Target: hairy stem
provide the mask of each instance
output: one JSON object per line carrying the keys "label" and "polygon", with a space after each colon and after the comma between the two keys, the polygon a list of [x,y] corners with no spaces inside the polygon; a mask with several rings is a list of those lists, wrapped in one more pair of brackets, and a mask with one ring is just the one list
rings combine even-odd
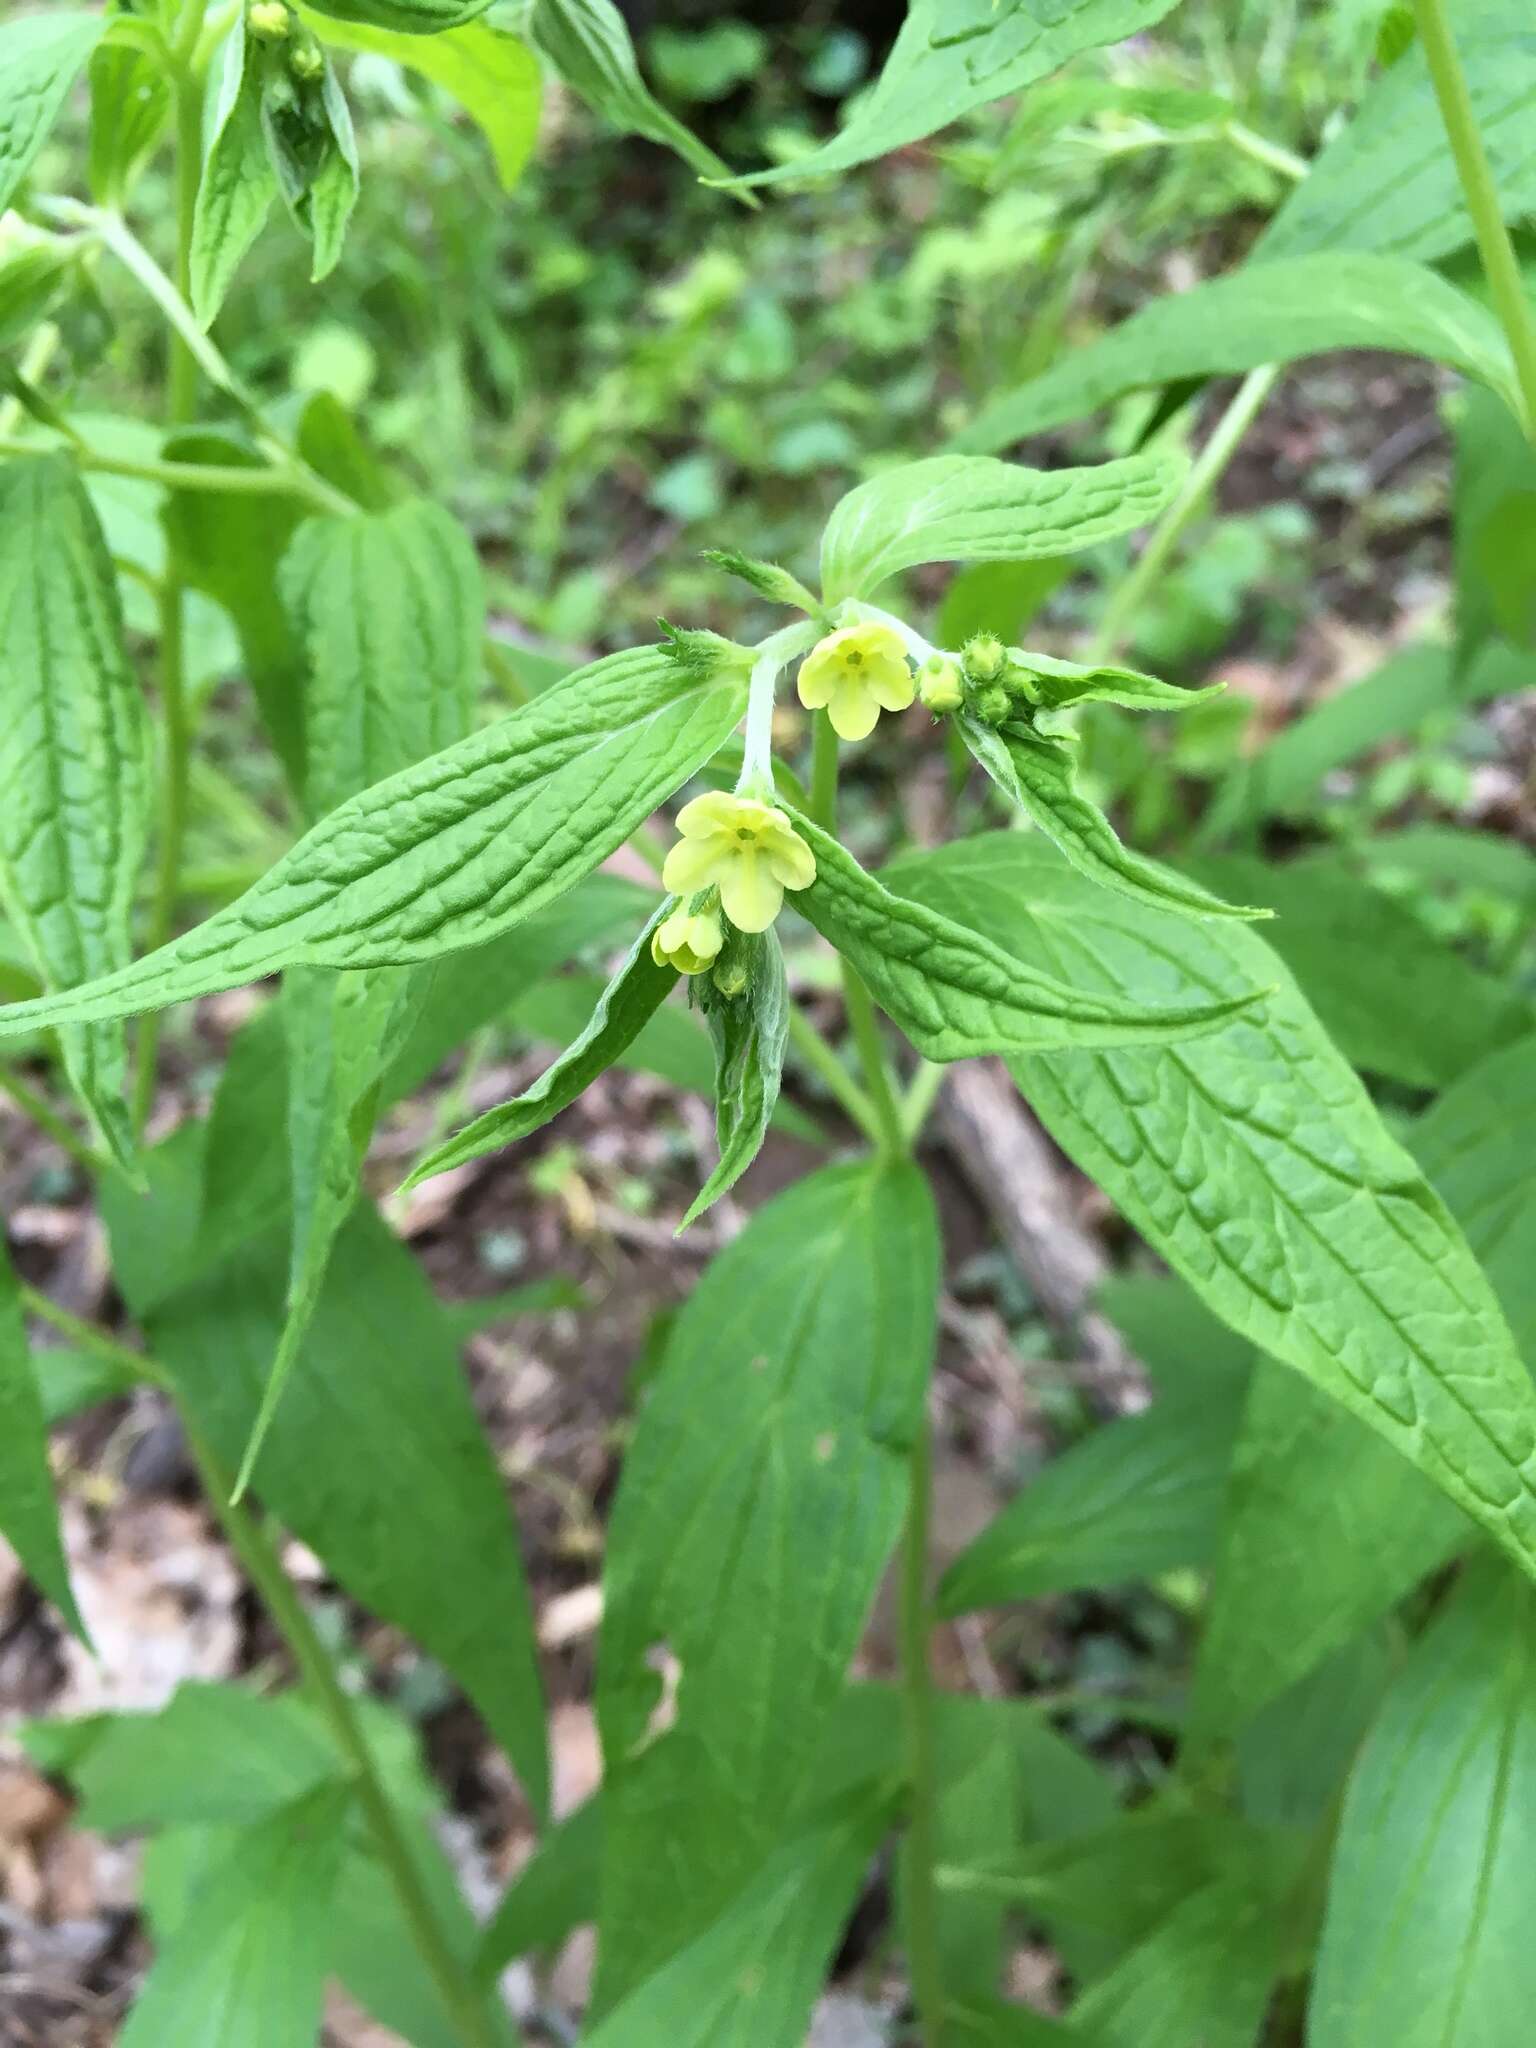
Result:
{"label": "hairy stem", "polygon": [[903,1552],[901,1594],[901,1643],[908,1793],[908,1827],[902,1850],[907,1961],[923,2048],[942,2048],[944,2000],[942,1964],[938,1941],[935,1720],[930,1654],[931,1614],[928,1596],[928,1562],[932,1480],[932,1428],[924,1414],[910,1454],[910,1496]]}
{"label": "hairy stem", "polygon": [[1278,378],[1279,365],[1266,365],[1248,372],[1191,468],[1182,490],[1167,509],[1140,557],[1113,595],[1085,657],[1091,661],[1107,660],[1115,654],[1138,611],[1165,572],[1184,534],[1201,509]]}
{"label": "hairy stem", "polygon": [[1414,0],[1415,17],[1442,119],[1463,190],[1491,296],[1510,345],[1522,398],[1526,434],[1536,444],[1536,321],[1501,208],[1499,195],[1454,39],[1445,0]]}

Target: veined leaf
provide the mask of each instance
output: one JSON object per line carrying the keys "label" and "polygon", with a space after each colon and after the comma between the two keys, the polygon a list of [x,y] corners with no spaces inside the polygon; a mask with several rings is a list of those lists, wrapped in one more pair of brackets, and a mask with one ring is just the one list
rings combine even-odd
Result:
{"label": "veined leaf", "polygon": [[657,1010],[678,979],[677,971],[652,959],[650,937],[676,900],[669,897],[649,920],[619,970],[604,989],[585,1029],[524,1094],[490,1109],[419,1161],[403,1185],[408,1188],[452,1167],[501,1149],[538,1129],[577,1098],[620,1055]]}
{"label": "veined leaf", "polygon": [[1227,903],[1205,889],[1124,846],[1103,813],[1076,790],[1073,742],[1035,733],[1020,725],[995,730],[967,713],[956,720],[966,747],[997,785],[1061,851],[1072,864],[1094,881],[1129,897],[1189,916],[1261,917],[1265,912]]}
{"label": "veined leaf", "polygon": [[1077,986],[1026,965],[973,921],[950,916],[887,889],[879,879],[866,873],[838,842],[798,815],[795,828],[811,845],[818,865],[815,883],[795,896],[795,906],[855,967],[880,1005],[924,1056],[937,1061],[1074,1044],[1118,1044],[1193,1035],[1220,1027],[1234,1012],[1260,1000],[1265,991],[1257,985],[1239,996],[1161,1008],[1124,991],[1111,999],[1089,985]]}
{"label": "veined leaf", "polygon": [[[133,896],[147,837],[148,791],[147,738],[142,699],[125,650],[116,582],[98,520],[72,466],[64,457],[44,455],[12,461],[0,469],[0,899],[45,985],[57,988],[109,974],[130,962]],[[133,1140],[125,1101],[126,1043],[122,1028],[97,1026],[62,1033],[65,1068],[97,1128],[122,1162],[132,1158]]]}
{"label": "veined leaf", "polygon": [[892,575],[929,562],[1028,561],[1075,553],[1150,522],[1173,498],[1186,468],[1181,459],[1162,453],[1133,456],[1088,467],[1041,471],[983,456],[937,456],[885,471],[842,497],[828,520],[821,546],[822,593],[828,605],[853,595],[869,595]]}
{"label": "veined leaf", "polygon": [[[605,1759],[605,1839],[597,2006],[619,2040],[652,2038],[620,2029],[621,2002],[714,1923],[787,1831],[901,1521],[907,1493],[906,1453],[918,1424],[931,1357],[939,1260],[935,1220],[925,1182],[910,1165],[824,1169],[768,1204],[711,1264],[680,1314],[629,1449],[611,1526],[596,1706]],[[777,1965],[765,1983],[781,1987],[789,1976]],[[673,1714],[657,1713],[663,1687]]]}
{"label": "veined leaf", "polygon": [[27,1343],[19,1288],[0,1232],[0,1531],[15,1551],[23,1567],[60,1610],[71,1628],[83,1638],[85,1629],[72,1595],[60,1534],[42,1402]]}
{"label": "veined leaf", "polygon": [[1216,1542],[1227,1475],[1240,1423],[1243,1382],[1235,1379],[1219,1399],[1202,1392],[1191,1398],[1157,1400],[1148,1414],[1123,1417],[1100,1428],[1044,1467],[948,1569],[939,1589],[939,1609],[948,1616],[1056,1591],[1146,1580],[1172,1568],[1206,1564]]}
{"label": "veined leaf", "polygon": [[564,81],[592,110],[625,132],[636,134],[676,153],[704,179],[730,180],[730,168],[656,100],[644,83],[626,21],[613,0],[535,0],[527,29],[532,41]]}
{"label": "veined leaf", "polygon": [[[1472,228],[1422,48],[1415,46],[1374,81],[1354,114],[1314,160],[1307,176],[1292,192],[1255,248],[1255,260],[1282,259],[1321,249],[1366,249],[1429,261],[1449,255],[1472,240]],[[1530,121],[1536,106],[1536,26],[1523,0],[1459,0],[1453,29],[1476,120],[1508,221],[1517,222],[1536,208],[1536,164],[1529,146]]]}
{"label": "veined leaf", "polygon": [[537,61],[523,42],[476,19],[431,35],[405,34],[327,16],[301,7],[300,14],[326,44],[349,51],[383,56],[422,75],[457,100],[483,132],[490,147],[502,188],[511,191],[529,160],[537,138],[542,84]]}
{"label": "veined leaf", "polygon": [[1017,1060],[1014,1075],[1049,1131],[1218,1315],[1373,1427],[1536,1575],[1536,1396],[1492,1293],[1454,1222],[1410,1158],[1386,1132],[1363,1089],[1254,930],[1229,921],[1177,922],[1141,906],[1133,914],[1017,833],[990,834],[894,865],[886,877],[904,891],[1008,938],[1019,953],[1088,988],[1189,1002],[1278,977],[1275,996],[1196,1043],[1151,1051],[1069,1052]]}
{"label": "veined leaf", "polygon": [[260,232],[278,192],[278,180],[270,159],[261,116],[262,66],[247,34],[243,9],[236,14],[223,50],[218,92],[211,119],[208,144],[194,212],[190,258],[190,297],[194,312],[205,327],[213,321],[239,265]]}
{"label": "veined leaf", "polygon": [[1084,50],[1117,42],[1150,27],[1172,10],[1172,0],[980,0],[914,0],[875,90],[860,101],[849,125],[814,153],[745,177],[737,182],[753,185],[824,175],[849,168],[914,143],[989,101],[1021,91]]}
{"label": "veined leaf", "polygon": [[743,714],[746,682],[734,673],[704,683],[687,677],[661,649],[642,648],[614,655],[576,673],[506,719],[350,800],[328,815],[237,902],[126,971],[84,989],[0,1011],[0,1034],[49,1023],[123,1016],[234,986],[295,963],[354,968],[425,961],[490,939],[551,901],[608,857],[652,810],[706,760]]}
{"label": "veined leaf", "polygon": [[329,1914],[341,1862],[343,1825],[352,1795],[349,1787],[325,1786],[231,1838],[225,1855],[204,1877],[197,1899],[154,1966],[121,2034],[122,2048],[201,2048],[214,2039],[224,2048],[309,2048],[319,2027],[329,1944]]}
{"label": "veined leaf", "polygon": [[[462,1685],[512,1759],[536,1812],[548,1804],[544,1717],[533,1630],[516,1537],[500,1480],[465,1387],[455,1338],[415,1263],[369,1207],[359,1207],[339,1234],[309,1332],[272,1425],[259,1474],[262,1502],[319,1555],[353,1598],[414,1636]],[[116,1278],[185,1407],[225,1464],[232,1467],[246,1444],[281,1331],[289,1258],[288,1233],[282,1227],[230,1249],[214,1218],[197,1227],[203,1125],[190,1125],[151,1155],[151,1195],[141,1200],[108,1186],[103,1194]],[[279,1143],[285,1119],[281,1089],[268,1097]],[[240,1159],[224,1160],[227,1186],[239,1188]],[[233,1061],[225,1088],[242,1081]]]}
{"label": "veined leaf", "polygon": [[589,2030],[587,2048],[637,2048],[637,2043],[670,2043],[672,2048],[801,2048],[827,1968],[867,1867],[893,1816],[894,1801],[889,1783],[852,1793],[798,1836],[773,1853],[734,1899],[716,1893],[717,1916]]}
{"label": "veined leaf", "polygon": [[1507,345],[1492,313],[1427,268],[1398,257],[1339,251],[1252,264],[1147,305],[1096,343],[1077,349],[1046,374],[990,403],[959,438],[964,447],[990,451],[1094,412],[1129,392],[1194,377],[1241,372],[1339,349],[1366,348],[1424,356],[1490,386],[1519,414],[1520,404]]}
{"label": "veined leaf", "polygon": [[1345,1802],[1310,2006],[1308,2040],[1316,2048],[1354,2048],[1363,2041],[1393,2042],[1395,2048],[1474,2048],[1520,2037],[1536,1994],[1536,1954],[1525,1934],[1536,1859],[1526,1818],[1536,1797],[1536,1620],[1531,1588],[1487,1558],[1470,1572],[1396,1678],[1353,1774]]}
{"label": "veined leaf", "polygon": [[107,27],[106,19],[100,14],[70,11],[28,15],[0,27],[0,212],[9,206],[16,190],[47,135],[74,80]]}
{"label": "veined leaf", "polygon": [[771,928],[750,945],[749,985],[737,998],[712,1000],[708,1020],[716,1051],[716,1107],[719,1162],[678,1227],[686,1228],[734,1185],[759,1152],[778,1099],[787,1039],[790,1000],[781,947]]}

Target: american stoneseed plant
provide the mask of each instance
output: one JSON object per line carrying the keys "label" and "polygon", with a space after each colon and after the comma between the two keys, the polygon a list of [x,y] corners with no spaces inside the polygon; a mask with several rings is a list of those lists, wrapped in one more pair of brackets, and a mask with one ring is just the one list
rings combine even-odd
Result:
{"label": "american stoneseed plant", "polygon": [[[385,58],[460,99],[510,182],[532,151],[541,74],[735,193],[857,168],[1172,13],[1171,0],[914,0],[882,76],[818,152],[739,179],[652,96],[610,0],[145,1],[109,12],[31,11],[0,36],[0,897],[5,917],[2,1083],[93,1177],[129,1329],[88,1325],[0,1268],[0,1524],[41,1593],[79,1631],[49,1475],[46,1424],[139,1383],[175,1404],[212,1509],[289,1652],[281,1687],[185,1686],[161,1712],[28,1725],[23,1740],[99,1829],[148,1834],[142,1895],[156,1956],[119,2038],[130,2048],[309,2048],[330,1979],[415,2048],[491,2048],[533,2035],[500,1996],[499,1973],[597,1923],[592,2048],[799,2048],[865,1874],[894,1843],[892,2042],[1203,2048],[1513,2048],[1528,2032],[1535,1739],[1536,1397],[1526,1231],[1534,1068],[1529,1005],[1361,1053],[1358,1007],[1332,1040],[1304,994],[1316,971],[1262,860],[1218,855],[1401,715],[1362,685],[1355,738],[1304,722],[1221,786],[1199,859],[1172,866],[1123,845],[1081,765],[1123,713],[1176,714],[1211,696],[1120,665],[1115,653],[1287,362],[1363,344],[1445,365],[1471,388],[1458,491],[1477,509],[1454,644],[1422,650],[1448,697],[1519,687],[1533,637],[1500,548],[1529,507],[1536,325],[1505,217],[1530,206],[1529,154],[1509,142],[1536,92],[1536,46],[1523,5],[1386,8],[1377,79],[1310,168],[1242,128],[1212,93],[1127,107],[1167,145],[1203,124],[1294,188],[1241,268],[1144,310],[982,409],[954,448],[878,468],[830,507],[812,582],[755,556],[750,532],[710,563],[787,622],[756,641],[680,624],[555,679],[489,640],[476,550],[445,510],[408,492],[332,399],[264,403],[209,333],[276,201],[328,273],[357,202],[360,157],[338,65]],[[719,1158],[686,1223],[731,1190],[764,1143],[790,1058],[842,1112],[858,1143],[760,1208],[703,1272],[642,1392],[606,1539],[597,1699],[603,1789],[554,1825],[534,1625],[500,1479],[469,1404],[446,1314],[358,1181],[378,1118],[524,989],[593,945],[622,955],[584,1027],[532,1086],[429,1147],[413,1185],[537,1131],[680,1004],[713,1044]],[[930,1378],[942,1252],[918,1142],[950,1065],[999,1054],[1033,1113],[1169,1267],[1123,1310],[1162,1394],[1052,1465],[929,1587]],[[1194,1566],[1211,1568],[1192,1682],[1158,1779],[1134,1806],[1028,1702],[936,1691],[929,1636],[939,1617]],[[287,1530],[353,1599],[420,1642],[504,1745],[543,1840],[484,1927],[472,1921],[432,1827],[438,1801],[399,1713],[349,1686],[279,1558]],[[202,703],[194,634],[211,612],[238,633],[242,673],[298,822],[291,845],[242,893],[180,930]],[[838,836],[842,751],[920,702],[936,743],[996,785],[999,826],[867,870]],[[1078,661],[1016,643],[1006,612],[940,646],[911,575],[934,564],[1051,564],[1151,528]],[[234,1045],[208,1115],[146,1144],[163,1008],[280,976]],[[125,433],[78,397],[108,280],[151,306],[167,332],[164,419]],[[1042,470],[995,452],[1138,390],[1162,393],[1128,454]],[[836,955],[847,1043],[827,1042],[789,986],[780,932],[799,919]],[[1004,1929],[1023,1922],[1047,1935],[1073,1994],[1056,2020],[1003,1997]],[[899,1544],[899,1687],[849,1681],[873,1598]],[[59,192],[28,178],[79,74],[91,100],[88,158]],[[1191,467],[1182,449],[1191,395],[1217,374],[1243,377]],[[1389,1131],[1355,1065],[1440,1098]],[[168,266],[138,195],[168,156],[175,204]],[[152,509],[155,549],[133,555],[108,488],[131,483]],[[774,712],[791,694],[813,718],[808,760],[776,748]],[[27,1322],[63,1331],[79,1370],[62,1394]],[[658,875],[649,893],[597,873],[628,842]],[[123,620],[149,594],[156,655]],[[518,708],[484,722],[486,673]]]}

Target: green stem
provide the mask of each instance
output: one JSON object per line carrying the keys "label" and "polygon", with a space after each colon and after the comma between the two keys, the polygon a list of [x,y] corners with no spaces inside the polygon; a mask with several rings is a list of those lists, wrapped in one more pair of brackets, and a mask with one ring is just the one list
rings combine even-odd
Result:
{"label": "green stem", "polygon": [[[59,328],[51,322],[45,322],[34,331],[18,367],[18,375],[23,384],[35,386],[40,383],[60,345],[62,338]],[[14,392],[0,400],[0,436],[9,436],[21,421],[24,408]],[[10,453],[33,452],[30,448],[17,447],[5,451]]]}
{"label": "green stem", "polygon": [[790,1039],[807,1066],[823,1081],[830,1093],[865,1137],[873,1144],[883,1143],[881,1127],[873,1102],[853,1078],[843,1061],[799,1008],[791,1004],[788,1021]]}
{"label": "green stem", "polygon": [[876,1009],[868,989],[851,964],[844,958],[841,963],[844,1000],[851,1034],[860,1058],[866,1089],[875,1114],[877,1139],[883,1150],[895,1157],[905,1156],[909,1150],[907,1132],[880,1034]]}
{"label": "green stem", "polygon": [[1113,657],[1137,612],[1165,572],[1188,526],[1199,513],[1210,490],[1222,474],[1281,372],[1278,365],[1266,365],[1248,372],[1190,470],[1182,490],[1168,508],[1144,550],[1111,599],[1085,657],[1090,661],[1103,661]]}
{"label": "green stem", "polygon": [[0,1090],[9,1095],[21,1111],[89,1174],[97,1175],[113,1169],[113,1164],[76,1134],[40,1093],[36,1091],[9,1066],[0,1066]]}
{"label": "green stem", "polygon": [[[333,492],[316,490],[314,475],[299,469],[220,466],[171,461],[130,459],[75,442],[64,449],[83,470],[141,480],[170,489],[228,495],[291,495],[307,500],[319,510],[333,512],[337,509]],[[0,458],[38,453],[38,443],[24,439],[0,435]]]}
{"label": "green stem", "polygon": [[21,1302],[27,1313],[47,1322],[80,1348],[94,1353],[162,1391],[171,1392],[170,1378],[155,1361],[119,1342],[98,1326],[73,1315],[30,1286],[22,1285],[20,1289]]}
{"label": "green stem", "polygon": [[932,1483],[932,1430],[925,1413],[910,1454],[910,1497],[904,1542],[901,1593],[901,1647],[908,1789],[907,1833],[903,1845],[905,1928],[909,1974],[924,2048],[941,2048],[945,2005],[938,1925],[935,1719],[930,1652],[932,1618],[928,1596],[929,1542]]}
{"label": "green stem", "polygon": [[[148,943],[151,950],[165,942],[173,929],[185,837],[191,735],[185,659],[185,589],[173,549],[168,554],[159,594],[160,682],[163,746],[157,867]],[[191,0],[184,18],[171,78],[175,112],[176,289],[183,302],[188,297],[194,216],[202,169],[202,89],[200,80],[188,67],[185,53],[194,48],[204,13],[203,0]],[[171,337],[166,414],[168,429],[186,425],[196,416],[199,361],[179,330]],[[138,1034],[135,1118],[138,1129],[144,1128],[154,1096],[160,1013],[147,1014]]]}
{"label": "green stem", "polygon": [[907,1089],[902,1105],[902,1119],[909,1147],[915,1145],[946,1079],[949,1070],[946,1064],[924,1060],[919,1065]]}
{"label": "green stem", "polygon": [[1221,131],[1226,140],[1250,158],[1294,182],[1300,182],[1309,175],[1311,166],[1306,159],[1250,129],[1240,121],[1228,121]]}
{"label": "green stem", "polygon": [[826,832],[835,833],[837,812],[838,741],[825,710],[814,713],[813,725],[813,753],[810,789],[810,815]]}
{"label": "green stem", "polygon": [[1482,263],[1494,304],[1510,345],[1522,398],[1526,434],[1536,444],[1536,322],[1502,211],[1497,188],[1450,25],[1445,0],[1413,0],[1416,20],[1442,119],[1468,207]]}

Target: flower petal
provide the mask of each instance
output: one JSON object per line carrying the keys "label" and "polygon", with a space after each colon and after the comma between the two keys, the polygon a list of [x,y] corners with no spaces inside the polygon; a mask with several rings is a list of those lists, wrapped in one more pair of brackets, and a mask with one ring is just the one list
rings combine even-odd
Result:
{"label": "flower petal", "polygon": [[782,905],[783,885],[772,875],[766,862],[760,859],[755,848],[743,848],[729,863],[720,880],[722,910],[736,927],[745,932],[762,932],[772,925]]}
{"label": "flower petal", "polygon": [[916,682],[904,658],[898,662],[871,662],[866,669],[866,686],[884,709],[893,712],[906,709],[913,701],[916,690]]}
{"label": "flower petal", "polygon": [[800,702],[808,709],[820,709],[826,706],[838,684],[840,671],[835,661],[822,656],[819,649],[814,650],[802,665],[798,673],[796,687]]}
{"label": "flower petal", "polygon": [[828,707],[828,715],[835,731],[841,739],[848,741],[862,740],[874,729],[880,714],[879,706],[871,692],[861,682],[838,689]]}
{"label": "flower petal", "polygon": [[676,820],[676,829],[684,838],[701,839],[713,834],[733,831],[740,821],[738,814],[741,800],[725,792],[711,791],[694,798],[681,809]]}
{"label": "flower petal", "polygon": [[702,962],[712,961],[719,952],[723,943],[723,929],[718,919],[706,913],[699,913],[686,919],[685,941],[689,952]]}
{"label": "flower petal", "polygon": [[786,889],[799,890],[810,885],[816,878],[816,862],[810,847],[792,830],[787,830],[764,840],[763,850],[770,872]]}
{"label": "flower petal", "polygon": [[672,893],[686,896],[716,880],[730,859],[732,844],[715,828],[708,837],[680,840],[669,851],[665,859],[662,876],[663,886]]}

